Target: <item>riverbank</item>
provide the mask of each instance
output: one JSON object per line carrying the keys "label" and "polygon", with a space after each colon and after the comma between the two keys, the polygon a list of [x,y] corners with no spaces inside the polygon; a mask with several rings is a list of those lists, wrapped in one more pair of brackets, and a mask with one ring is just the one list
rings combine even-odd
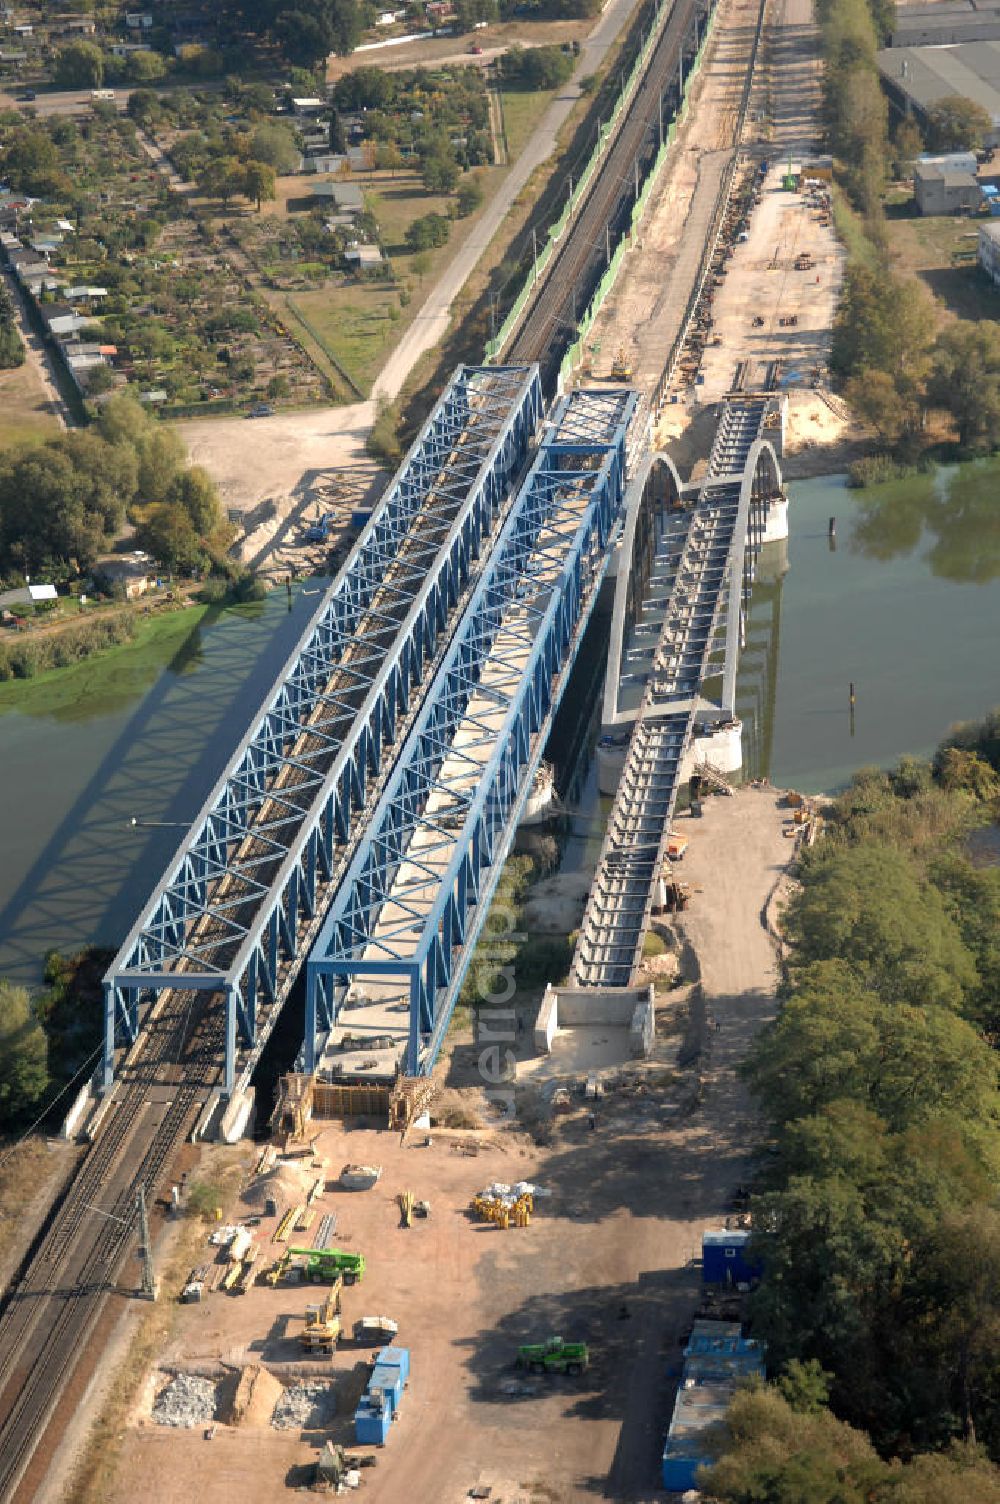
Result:
{"label": "riverbank", "polygon": [[212,611],[217,613],[220,608],[199,604],[186,604],[145,617],[135,614],[129,638],[99,649],[72,665],[50,668],[29,677],[16,677],[0,682],[0,715],[15,710],[27,715],[74,719],[88,717],[88,707],[98,702],[102,710],[128,702],[145,689],[175,653],[180,653],[195,627]]}

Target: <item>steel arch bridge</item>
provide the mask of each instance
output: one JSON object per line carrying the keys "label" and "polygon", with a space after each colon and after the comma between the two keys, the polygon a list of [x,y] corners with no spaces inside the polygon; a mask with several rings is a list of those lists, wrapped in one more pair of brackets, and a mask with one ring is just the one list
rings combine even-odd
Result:
{"label": "steel arch bridge", "polygon": [[[765,435],[774,400],[766,397],[727,402],[719,423],[707,471],[694,505],[679,524],[680,553],[671,560],[671,587],[655,650],[651,653],[598,866],[573,958],[572,981],[582,987],[629,987],[638,969],[656,887],[667,864],[666,848],[683,766],[697,739],[701,687],[707,677],[718,674],[718,639],[722,637],[722,701],[717,723],[734,721],[736,671],[745,633],[756,560],[765,535],[771,505],[783,501],[781,474],[776,452]],[[661,496],[676,484],[676,474],[663,457],[653,455],[635,478],[627,499],[632,537],[654,537],[662,523]],[[616,588],[615,613],[625,615],[637,598],[628,575],[620,568]],[[647,556],[635,546],[623,560],[630,568]],[[645,509],[651,518],[644,526],[635,514]],[[617,671],[612,657],[608,673]]]}

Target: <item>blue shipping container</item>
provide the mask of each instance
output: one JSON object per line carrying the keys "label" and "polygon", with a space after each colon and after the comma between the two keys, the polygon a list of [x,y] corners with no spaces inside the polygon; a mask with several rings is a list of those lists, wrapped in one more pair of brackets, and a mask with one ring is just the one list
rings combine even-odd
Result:
{"label": "blue shipping container", "polygon": [[391,1411],[389,1406],[379,1403],[379,1397],[366,1394],[360,1402],[355,1413],[355,1435],[357,1444],[374,1445],[383,1445],[387,1438],[391,1424]]}
{"label": "blue shipping container", "polygon": [[400,1370],[404,1384],[408,1381],[410,1370],[410,1358],[409,1349],[400,1346],[390,1345],[382,1348],[377,1354],[376,1363],[387,1367],[395,1367]]}
{"label": "blue shipping container", "polygon": [[371,1395],[378,1393],[383,1394],[393,1416],[398,1412],[403,1392],[403,1380],[398,1368],[385,1366],[377,1363],[369,1380],[367,1392]]}
{"label": "blue shipping container", "polygon": [[747,1258],[747,1247],[750,1237],[749,1229],[707,1230],[702,1237],[703,1259],[703,1279],[704,1283],[734,1285],[751,1282],[761,1273],[758,1265]]}

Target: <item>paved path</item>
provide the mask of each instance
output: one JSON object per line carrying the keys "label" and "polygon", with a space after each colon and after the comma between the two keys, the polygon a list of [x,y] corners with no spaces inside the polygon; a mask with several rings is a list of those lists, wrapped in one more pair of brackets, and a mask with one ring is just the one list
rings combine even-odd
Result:
{"label": "paved path", "polygon": [[2,274],[12,301],[15,321],[26,350],[26,362],[34,369],[47,398],[47,408],[62,427],[73,426],[74,420],[60,392],[53,369],[51,353],[29,322],[24,294],[19,283],[5,268]]}
{"label": "paved path", "polygon": [[584,45],[572,79],[552,102],[526,146],[470,234],[429,295],[375,383],[373,398],[392,401],[398,394],[417,361],[445,335],[451,316],[452,304],[535,169],[553,155],[557,135],[580,96],[580,80],[597,71],[633,13],[636,0],[612,0]]}

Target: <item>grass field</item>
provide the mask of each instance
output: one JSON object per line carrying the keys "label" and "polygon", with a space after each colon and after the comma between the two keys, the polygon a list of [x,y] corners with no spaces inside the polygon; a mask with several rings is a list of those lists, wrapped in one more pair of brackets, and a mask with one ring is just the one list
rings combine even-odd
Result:
{"label": "grass field", "polygon": [[975,320],[1000,317],[1000,294],[976,263],[975,256],[980,220],[961,215],[923,217],[915,214],[909,197],[900,202],[897,194],[897,202],[888,204],[886,223],[891,256],[897,268],[919,278],[942,304],[942,323],[953,317]]}
{"label": "grass field", "polygon": [[532,92],[526,91],[504,91],[502,95],[502,105],[509,149],[512,160],[521,153],[543,114],[555,96],[555,91]]}
{"label": "grass field", "polygon": [[0,371],[0,450],[23,444],[38,444],[60,433],[60,426],[50,410],[50,400],[33,365],[28,361],[14,370]]}
{"label": "grass field", "polygon": [[406,309],[400,309],[398,290],[380,284],[353,284],[337,288],[295,294],[291,301],[291,312],[299,311],[308,321],[309,327],[361,391],[367,395],[391,345],[397,342],[408,321],[406,316],[417,304],[416,296]]}

